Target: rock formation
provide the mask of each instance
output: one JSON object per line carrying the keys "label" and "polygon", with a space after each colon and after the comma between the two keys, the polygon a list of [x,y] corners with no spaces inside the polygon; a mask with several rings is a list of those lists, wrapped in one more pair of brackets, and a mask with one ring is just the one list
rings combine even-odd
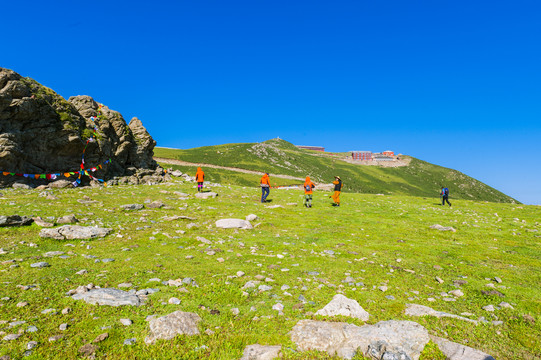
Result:
{"label": "rock formation", "polygon": [[[0,186],[7,186],[17,183],[25,183],[33,185],[49,183],[51,179],[37,179],[33,177],[2,175],[3,172],[18,174],[53,174],[79,171],[81,167],[81,159],[86,142],[93,134],[94,126],[97,130],[96,141],[88,143],[85,153],[85,169],[96,167],[110,159],[112,161],[92,174],[97,178],[102,178],[113,184],[118,183],[129,183],[133,184],[164,181],[163,171],[153,159],[153,149],[156,144],[139,119],[133,118],[128,125],[119,112],[111,110],[106,106],[102,106],[100,119],[93,122],[90,118],[98,115],[99,104],[89,96],[75,96],[66,100],[52,90],[29,78],[23,77],[11,70],[0,68]],[[89,178],[83,176],[83,183],[89,183]],[[74,181],[77,177],[70,177],[70,181]]]}

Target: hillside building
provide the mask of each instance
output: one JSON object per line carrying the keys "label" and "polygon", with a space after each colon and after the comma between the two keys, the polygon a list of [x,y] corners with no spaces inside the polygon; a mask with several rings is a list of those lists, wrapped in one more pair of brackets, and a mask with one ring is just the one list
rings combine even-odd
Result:
{"label": "hillside building", "polygon": [[298,145],[294,145],[298,148],[307,150],[311,150],[323,152],[325,151],[325,148],[320,146],[310,146]]}
{"label": "hillside building", "polygon": [[387,150],[385,151],[381,154],[388,156],[393,157],[395,156],[394,152],[390,150]]}
{"label": "hillside building", "polygon": [[351,151],[351,155],[353,160],[364,161],[370,161],[373,159],[372,154],[372,152],[368,151]]}

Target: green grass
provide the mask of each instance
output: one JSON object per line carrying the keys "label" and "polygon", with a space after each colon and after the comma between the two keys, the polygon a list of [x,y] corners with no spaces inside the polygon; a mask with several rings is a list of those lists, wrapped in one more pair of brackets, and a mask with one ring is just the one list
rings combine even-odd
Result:
{"label": "green grass", "polygon": [[[435,198],[343,193],[341,208],[330,207],[329,193],[315,192],[312,209],[302,208],[302,190],[271,190],[272,204],[283,208],[270,209],[259,202],[260,189],[237,186],[212,187],[220,194],[217,198],[180,200],[175,191],[195,193],[194,183],[174,182],[155,186],[132,186],[55,190],[56,201],[47,199],[38,191],[4,189],[0,198],[0,214],[57,217],[73,213],[87,226],[100,225],[113,228],[115,232],[103,239],[86,241],[41,239],[36,225],[19,228],[0,228],[0,247],[9,253],[0,256],[0,299],[0,318],[6,322],[25,320],[25,325],[9,329],[6,323],[0,325],[1,337],[35,324],[40,331],[25,334],[16,341],[2,342],[0,354],[22,359],[27,341],[40,342],[28,359],[78,358],[77,349],[107,331],[110,338],[98,344],[97,359],[239,359],[246,345],[257,343],[283,346],[284,359],[332,359],[320,352],[297,353],[288,333],[300,319],[324,319],[310,314],[325,306],[338,291],[356,300],[371,314],[370,324],[392,319],[413,320],[426,327],[429,333],[485,351],[498,359],[533,359],[541,357],[541,298],[540,207],[452,199],[454,208],[442,207]],[[122,282],[131,282],[136,289],[159,288],[160,292],[149,296],[146,304],[140,307],[119,307],[93,306],[64,296],[68,290],[91,283],[104,287],[115,287]],[[201,316],[201,335],[180,337],[148,346],[143,341],[149,333],[146,315],[167,315],[176,310],[195,312]],[[501,320],[503,325],[482,324],[476,325],[453,319],[413,318],[403,315],[407,303],[417,303],[455,314],[471,312],[474,319]],[[251,213],[260,216],[255,229],[241,231],[217,229],[213,223],[220,218],[242,218]],[[246,297],[240,287],[257,275],[273,278],[273,290],[265,293],[250,291]],[[189,277],[195,279],[199,287],[187,287],[189,294],[149,280],[156,277],[165,280]],[[143,203],[150,200],[162,200],[169,208],[126,212],[119,209],[122,204]],[[452,280],[468,280],[461,288],[466,295],[454,302],[443,301],[441,293],[455,289]],[[187,229],[188,220],[164,221],[164,216],[185,215],[196,218],[197,228]],[[498,305],[502,300],[512,304],[515,309],[502,309],[490,314],[480,308],[486,305]],[[202,236],[212,241],[216,255],[210,257],[195,237]],[[422,359],[444,359],[432,343],[422,353]],[[65,251],[70,258],[41,258],[43,253],[56,250]],[[454,233],[428,229],[435,223],[456,228]],[[97,263],[81,255],[116,259],[111,263]],[[283,317],[270,308],[279,300],[285,307]],[[46,260],[52,267],[34,270],[30,264]],[[347,273],[364,286],[352,286],[343,282]],[[301,294],[309,301],[299,310],[294,309]],[[83,206],[77,201],[85,196],[99,202]],[[498,290],[505,298],[483,294],[482,290]],[[182,305],[168,305],[167,300],[173,296],[181,299]],[[127,328],[118,322],[122,318],[130,318],[135,323]],[[137,338],[137,343],[131,347],[122,345],[126,338]],[[21,290],[17,285],[36,285],[36,290]],[[63,334],[64,339],[50,343],[48,337]],[[41,315],[46,308],[55,308],[58,314]],[[71,324],[67,331],[57,330],[61,323]],[[66,315],[59,314],[64,307],[71,307],[73,311]],[[239,316],[232,316],[230,308],[240,308]],[[364,324],[355,319],[339,318],[358,325]],[[376,288],[384,284],[389,287],[385,294]],[[289,297],[279,288],[289,284]],[[19,308],[16,303],[27,300],[30,305]],[[236,271],[245,271],[245,277],[235,278]],[[87,275],[75,275],[80,269],[88,269]],[[504,281],[499,285],[492,280],[496,275]],[[533,316],[535,324],[525,320],[524,315]],[[335,256],[325,255],[324,250],[334,250]],[[220,310],[220,315],[212,315],[208,310]],[[19,267],[12,267],[8,260],[15,260]],[[436,275],[444,280],[443,285],[435,281]],[[317,276],[308,275],[309,270],[320,272]],[[213,335],[203,334],[206,329],[214,331]]]}
{"label": "green grass", "polygon": [[266,171],[270,173],[304,177],[308,175],[315,181],[331,183],[338,174],[344,182],[344,191],[372,194],[400,195],[438,197],[441,185],[451,189],[451,198],[458,199],[498,202],[519,202],[487,185],[458,171],[431,164],[412,157],[409,166],[390,168],[375,166],[363,166],[345,162],[334,156],[321,156],[321,153],[299,149],[286,141],[273,139],[262,143],[251,143],[231,144],[203,147],[185,150],[178,149],[154,148],[155,157],[175,159],[195,163],[202,163],[260,171]]}

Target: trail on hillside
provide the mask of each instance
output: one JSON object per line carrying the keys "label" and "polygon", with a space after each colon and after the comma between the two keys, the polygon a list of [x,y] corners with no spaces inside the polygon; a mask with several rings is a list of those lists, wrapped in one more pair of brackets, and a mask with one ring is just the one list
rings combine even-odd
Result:
{"label": "trail on hillside", "polygon": [[[163,158],[153,157],[157,162],[174,165],[188,166],[203,167],[221,169],[233,171],[250,174],[261,175],[264,173],[257,171],[243,169],[239,168],[222,166],[210,164],[198,163],[192,163],[179,160]],[[273,174],[269,174],[273,177],[288,179],[302,181],[306,180],[303,178],[286,175],[278,174]]]}

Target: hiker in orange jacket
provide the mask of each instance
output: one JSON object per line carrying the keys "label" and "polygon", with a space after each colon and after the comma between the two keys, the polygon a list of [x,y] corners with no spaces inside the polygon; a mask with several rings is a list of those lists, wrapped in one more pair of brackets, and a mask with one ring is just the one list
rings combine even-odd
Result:
{"label": "hiker in orange jacket", "polygon": [[204,173],[200,166],[199,168],[198,166],[197,171],[195,177],[198,184],[198,192],[201,192],[203,188],[204,177]]}
{"label": "hiker in orange jacket", "polygon": [[335,176],[335,181],[333,181],[334,187],[334,193],[332,196],[333,202],[334,200],[333,206],[340,206],[340,196],[341,190],[343,186],[342,182],[339,176]]}
{"label": "hiker in orange jacket", "polygon": [[265,173],[262,177],[260,181],[260,184],[262,191],[261,203],[265,203],[268,195],[269,195],[270,191],[270,183],[269,174],[267,173]]}
{"label": "hiker in orange jacket", "polygon": [[305,194],[303,203],[305,206],[310,208],[312,205],[311,203],[312,199],[313,189],[316,185],[311,181],[309,176],[307,176],[304,184],[304,188]]}

